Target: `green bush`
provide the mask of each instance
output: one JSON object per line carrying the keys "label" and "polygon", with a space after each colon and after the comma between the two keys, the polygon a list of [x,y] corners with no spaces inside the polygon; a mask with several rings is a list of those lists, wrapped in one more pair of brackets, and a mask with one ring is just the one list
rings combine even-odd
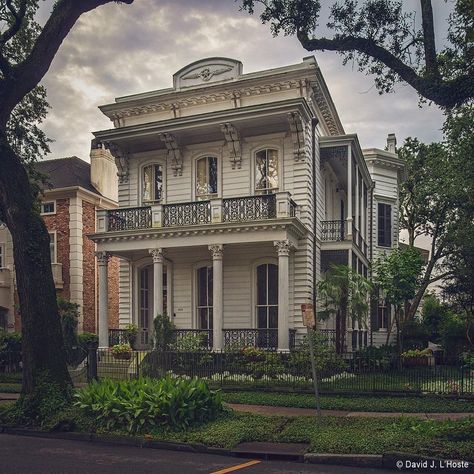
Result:
{"label": "green bush", "polygon": [[173,378],[169,376],[159,380],[144,378],[125,381],[118,381],[106,380],[99,382],[95,382],[77,392],[75,396],[76,400],[74,405],[85,411],[86,414],[95,418],[98,425],[108,430],[124,430],[136,433],[147,431],[159,426],[182,430],[196,423],[208,421],[215,418],[222,409],[221,396],[219,392],[211,391],[204,381],[197,379],[189,379]]}
{"label": "green bush", "polygon": [[20,352],[21,350],[22,339],[20,333],[14,332],[10,333],[0,329],[0,351],[11,352]]}
{"label": "green bush", "polygon": [[155,318],[153,322],[154,330],[154,349],[160,351],[165,351],[171,348],[174,341],[174,335],[173,331],[175,327],[166,314],[158,314]]}
{"label": "green bush", "polygon": [[77,342],[80,347],[84,350],[87,351],[91,345],[98,345],[98,336],[97,334],[85,332],[86,333],[79,334],[77,337]]}
{"label": "green bush", "polygon": [[200,352],[206,349],[204,342],[207,336],[206,334],[200,333],[195,334],[193,333],[187,333],[177,340],[174,346],[175,350],[179,352]]}

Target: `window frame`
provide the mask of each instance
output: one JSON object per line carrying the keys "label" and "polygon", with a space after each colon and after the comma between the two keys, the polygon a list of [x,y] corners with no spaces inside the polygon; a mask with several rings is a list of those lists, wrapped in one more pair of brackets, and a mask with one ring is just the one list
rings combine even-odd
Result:
{"label": "window frame", "polygon": [[[212,301],[210,306],[209,303],[209,272],[213,272],[213,267],[212,263],[206,263],[198,265],[194,269],[195,295],[195,302],[194,306],[196,326],[194,326],[198,329],[209,330],[213,330],[213,315],[214,305],[213,307],[214,300],[213,289],[211,289]],[[200,281],[199,277],[199,273],[203,268],[207,268],[206,275],[206,299],[207,305],[199,305]],[[206,309],[207,313],[207,328],[201,327],[200,309]]]}
{"label": "window frame", "polygon": [[[377,246],[387,248],[392,248],[393,244],[393,204],[384,202],[377,202]],[[383,216],[381,216],[380,210],[383,205],[385,210]],[[387,219],[387,207],[389,208],[389,219]],[[381,217],[383,220],[383,228],[381,228]],[[381,240],[381,232],[383,232],[383,240]],[[389,221],[389,226],[387,226],[387,220]]]}
{"label": "window frame", "polygon": [[[140,199],[142,204],[146,205],[150,205],[158,203],[165,203],[165,184],[166,164],[160,161],[153,160],[142,164],[140,168]],[[153,186],[152,190],[153,194],[153,199],[149,200],[144,200],[145,180],[145,169],[149,167],[153,167],[153,175],[152,180]],[[156,199],[155,192],[155,167],[160,165],[161,169],[161,195],[160,199]]]}
{"label": "window frame", "polygon": [[[377,324],[378,330],[383,331],[387,331],[391,323],[390,319],[391,317],[391,311],[390,304],[387,303],[384,297],[378,299],[377,306]],[[382,309],[382,314],[381,312]]]}
{"label": "window frame", "polygon": [[[253,151],[253,161],[252,159],[253,168],[252,172],[253,176],[253,189],[254,195],[274,194],[279,191],[283,189],[283,173],[282,158],[282,153],[280,148],[274,145],[270,145],[261,147]],[[268,151],[276,151],[277,157],[276,161],[277,165],[277,186],[272,188],[257,188],[257,155],[265,151],[266,152],[266,158],[268,161]]]}
{"label": "window frame", "polygon": [[[279,268],[277,263],[270,261],[265,261],[259,263],[255,265],[254,269],[255,287],[255,298],[254,302],[255,322],[255,329],[278,329],[278,272]],[[267,266],[266,273],[266,304],[259,304],[258,299],[259,290],[258,285],[258,269],[263,266]],[[268,267],[271,265],[277,268],[276,278],[277,300],[276,304],[269,304],[269,272]],[[259,308],[266,308],[266,327],[259,327]],[[277,319],[275,328],[269,327],[270,315],[270,308],[276,308]]]}
{"label": "window frame", "polygon": [[[201,153],[193,159],[193,190],[192,190],[194,201],[204,201],[219,198],[221,195],[221,184],[222,180],[221,173],[221,161],[219,157],[215,153],[211,153],[203,154]],[[216,160],[216,193],[212,193],[200,194],[197,193],[198,177],[197,175],[198,171],[198,162],[204,159],[208,160],[211,158]],[[209,166],[207,161],[206,173],[206,177],[209,182]]]}
{"label": "window frame", "polygon": [[[42,201],[40,205],[40,214],[41,216],[54,215],[57,213],[57,201],[55,200],[50,200],[48,201]],[[49,212],[44,211],[44,206],[48,204],[53,204],[54,210]]]}

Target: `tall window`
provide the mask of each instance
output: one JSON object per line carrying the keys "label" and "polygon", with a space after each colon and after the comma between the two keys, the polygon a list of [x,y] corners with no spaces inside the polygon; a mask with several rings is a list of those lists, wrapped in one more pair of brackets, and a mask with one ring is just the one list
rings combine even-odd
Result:
{"label": "tall window", "polygon": [[162,200],[163,188],[163,168],[161,164],[151,164],[143,168],[143,202],[154,202]]}
{"label": "tall window", "polygon": [[390,305],[388,304],[384,298],[383,298],[379,300],[378,309],[378,328],[381,329],[388,329],[390,322]]}
{"label": "tall window", "polygon": [[139,308],[139,316],[140,336],[140,340],[141,344],[148,344],[149,340],[150,295],[150,267],[146,267],[140,270]]}
{"label": "tall window", "polygon": [[56,234],[55,232],[51,232],[49,233],[50,239],[50,247],[51,263],[57,263],[56,258],[57,253],[56,252],[57,243],[56,240]]}
{"label": "tall window", "polygon": [[218,192],[218,176],[217,157],[204,157],[196,160],[196,190],[195,194],[197,199],[207,199],[216,196]]}
{"label": "tall window", "polygon": [[257,305],[256,309],[257,313],[257,327],[260,329],[267,329],[278,328],[278,266],[274,264],[262,264],[257,267]]}
{"label": "tall window", "polygon": [[392,243],[392,206],[388,204],[378,203],[378,245],[385,247],[391,247]]}
{"label": "tall window", "polygon": [[202,267],[197,270],[197,308],[198,324],[200,329],[213,329],[213,271],[212,267]]}
{"label": "tall window", "polygon": [[271,193],[278,188],[279,184],[278,159],[278,151],[273,149],[265,149],[256,153],[255,164],[255,187],[256,191],[266,194]]}

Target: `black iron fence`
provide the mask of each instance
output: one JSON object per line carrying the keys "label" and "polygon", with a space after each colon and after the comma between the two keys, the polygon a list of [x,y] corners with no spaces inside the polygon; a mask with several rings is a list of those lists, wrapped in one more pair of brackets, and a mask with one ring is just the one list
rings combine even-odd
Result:
{"label": "black iron fence", "polygon": [[128,331],[124,329],[115,329],[111,328],[110,330],[109,328],[109,346],[111,347],[118,344],[125,344],[130,343],[130,340],[129,331]]}
{"label": "black iron fence", "polygon": [[322,232],[321,237],[322,241],[343,241],[345,238],[345,220],[329,220],[321,222],[322,228]]}
{"label": "black iron fence", "polygon": [[172,227],[190,225],[206,224],[211,222],[211,205],[210,201],[197,201],[193,202],[172,204],[163,205],[163,227]]}
{"label": "black iron fence", "polygon": [[[170,375],[176,377],[201,377],[216,387],[232,390],[251,390],[260,389],[273,390],[286,389],[311,392],[312,386],[311,365],[308,353],[297,351],[288,353],[266,352],[251,347],[243,350],[232,352],[161,352],[157,351],[143,352],[132,352],[125,356],[116,357],[109,350],[99,350],[97,354],[97,376],[107,378],[131,378],[140,376],[159,377]],[[346,393],[439,394],[457,396],[474,396],[474,368],[456,359],[445,359],[442,364],[436,364],[433,357],[423,357],[416,359],[406,359],[398,357],[371,357],[348,354],[341,356],[320,354],[317,360],[319,384],[322,393]]]}

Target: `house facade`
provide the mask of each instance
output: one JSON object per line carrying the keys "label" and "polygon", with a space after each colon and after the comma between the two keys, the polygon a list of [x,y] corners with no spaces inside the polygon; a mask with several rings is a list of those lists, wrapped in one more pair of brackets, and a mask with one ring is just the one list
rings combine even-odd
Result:
{"label": "house facade", "polygon": [[[49,233],[53,276],[57,294],[67,300],[79,305],[79,332],[97,332],[97,327],[97,273],[95,251],[95,244],[86,235],[95,232],[96,220],[96,210],[101,209],[114,209],[117,205],[117,182],[115,164],[113,160],[106,161],[97,156],[90,164],[76,157],[42,161],[36,164],[36,170],[44,176],[47,184],[43,192],[41,207],[41,214]],[[0,327],[9,331],[21,331],[21,313],[16,290],[12,238],[5,225],[0,225]],[[114,259],[109,262],[109,274],[111,291],[108,298],[109,327],[118,327],[118,259]]]}
{"label": "house facade", "polygon": [[[204,334],[208,344],[217,350],[244,343],[287,351],[304,330],[300,305],[315,299],[315,284],[332,263],[348,264],[367,277],[371,260],[379,251],[389,251],[397,245],[397,204],[401,162],[389,145],[389,150],[362,150],[356,135],[346,135],[315,57],[307,57],[300,64],[243,75],[241,62],[227,58],[209,58],[192,63],[174,74],[171,88],[119,98],[100,109],[114,123],[112,129],[95,132],[90,158],[114,159],[118,170],[118,208],[97,210],[97,231],[89,237],[97,244],[99,341],[102,348],[108,345],[110,279],[109,259],[120,258],[118,319],[121,327],[132,322],[139,326],[139,344],[145,348],[150,342],[154,315],[167,313],[179,331]],[[368,344],[373,337],[370,322],[362,327],[349,323],[348,350]],[[332,320],[319,325],[324,332],[334,331]]]}

